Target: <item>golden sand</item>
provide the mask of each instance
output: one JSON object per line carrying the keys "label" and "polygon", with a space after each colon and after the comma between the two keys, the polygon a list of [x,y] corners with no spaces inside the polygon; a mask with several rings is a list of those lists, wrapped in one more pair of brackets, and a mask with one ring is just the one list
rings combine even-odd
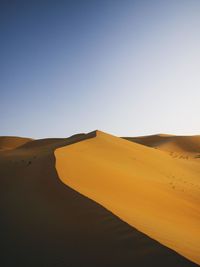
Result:
{"label": "golden sand", "polygon": [[200,264],[200,163],[199,159],[185,159],[175,158],[162,151],[132,142],[98,131],[97,136],[87,140],[56,149],[55,152],[57,172],[62,182],[86,196],[99,203],[129,224],[196,263]]}

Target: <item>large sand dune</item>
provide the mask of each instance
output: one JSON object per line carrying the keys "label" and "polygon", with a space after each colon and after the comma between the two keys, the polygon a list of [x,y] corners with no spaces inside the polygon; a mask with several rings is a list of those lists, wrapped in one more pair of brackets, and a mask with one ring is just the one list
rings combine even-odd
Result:
{"label": "large sand dune", "polygon": [[[131,202],[133,198],[130,193],[132,182],[125,186],[130,168],[130,163],[135,157],[139,157],[140,165],[143,170],[149,156],[141,151],[140,145],[136,145],[138,150],[134,152],[136,156],[132,156],[132,143],[112,136],[97,132],[93,132],[86,135],[82,134],[76,135],[69,138],[55,139],[28,140],[23,143],[21,139],[16,137],[14,146],[10,144],[10,137],[4,137],[4,149],[0,151],[0,222],[1,236],[0,247],[1,253],[0,266],[5,267],[45,267],[80,267],[84,266],[91,267],[161,267],[193,267],[197,265],[146,235],[138,230],[126,223],[126,219],[116,212],[115,216],[111,211],[119,210],[126,214],[130,211],[130,217],[139,218],[141,224],[148,225],[152,232],[151,222],[152,208],[143,218],[139,208],[149,201],[152,195],[147,192],[156,191],[152,201],[158,202],[162,193],[161,188],[166,184],[155,179],[154,183],[157,187],[148,186],[145,192],[139,195],[136,191],[141,192],[145,182],[141,175],[135,180],[135,189],[131,192],[135,193],[135,203]],[[106,205],[102,206],[97,203],[104,204],[88,194],[89,199],[67,185],[68,181],[63,178],[64,185],[56,173],[55,165],[57,165],[59,174],[61,166],[65,174],[71,173],[70,180],[76,183],[78,178],[81,186],[77,190],[83,193],[84,185],[89,193],[94,192],[100,199],[108,199],[110,206]],[[161,214],[154,209],[153,219],[158,221],[157,225],[159,234],[163,229]],[[189,203],[193,201],[193,187],[188,181],[188,194],[185,202]],[[119,153],[123,159],[124,142],[126,143],[127,157],[125,162],[119,158]],[[146,184],[152,180],[151,175],[155,172],[148,173]],[[189,253],[193,248],[193,244],[186,244]],[[191,210],[191,224],[195,212],[192,205]],[[67,168],[69,157],[72,165]],[[196,233],[194,227],[191,231],[192,236]],[[104,175],[103,167],[107,169],[108,173]],[[125,164],[128,170],[123,175]],[[126,199],[130,204],[125,209]],[[172,219],[174,215],[175,206],[172,210]],[[191,165],[191,173],[193,173],[193,165]],[[53,154],[57,155],[57,162]],[[85,171],[81,170],[85,164]],[[157,163],[163,162],[160,158]],[[178,238],[175,232],[174,239]],[[139,178],[142,180],[139,186]],[[173,185],[169,184],[169,190]],[[78,177],[74,177],[77,172]],[[127,198],[123,197],[127,193]],[[187,234],[183,242],[187,239]],[[151,160],[148,166],[152,164]],[[127,192],[123,191],[127,188]],[[116,215],[121,217],[123,221]]]}
{"label": "large sand dune", "polygon": [[[127,223],[191,260],[200,264],[200,163],[198,159],[180,159],[174,158],[164,152],[138,144],[110,135],[97,131],[97,137],[68,146],[60,148],[55,151],[56,159],[56,169],[61,180],[67,185],[86,196],[99,203],[118,216]],[[196,147],[195,142],[199,141],[199,137],[195,140],[187,138],[188,143],[183,140],[176,140],[176,144],[180,144],[182,151],[193,153],[192,146],[195,150],[194,153],[199,153],[198,146]]]}

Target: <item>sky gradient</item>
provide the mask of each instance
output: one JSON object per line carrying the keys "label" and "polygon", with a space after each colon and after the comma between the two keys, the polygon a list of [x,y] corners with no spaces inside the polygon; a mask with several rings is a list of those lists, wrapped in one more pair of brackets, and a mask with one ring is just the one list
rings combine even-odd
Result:
{"label": "sky gradient", "polygon": [[184,135],[193,134],[200,134],[200,73],[200,0],[194,0],[137,0],[90,0],[24,1],[0,0],[0,112],[1,116],[0,135],[26,136],[35,138],[54,137],[64,137],[80,132],[87,132],[97,129],[121,136],[133,136],[160,133],[167,133]]}

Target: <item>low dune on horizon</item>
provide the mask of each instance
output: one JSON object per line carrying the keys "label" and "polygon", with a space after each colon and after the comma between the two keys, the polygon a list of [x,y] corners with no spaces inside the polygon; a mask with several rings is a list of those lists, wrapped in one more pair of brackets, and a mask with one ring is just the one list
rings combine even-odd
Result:
{"label": "low dune on horizon", "polygon": [[1,231],[1,254],[0,265],[4,267],[17,266],[56,266],[60,267],[103,266],[147,267],[148,266],[185,267],[200,265],[200,136],[155,135],[139,137],[117,137],[97,130],[87,134],[77,134],[68,138],[52,138],[36,140],[18,137],[0,137],[0,171],[1,219],[0,223]]}

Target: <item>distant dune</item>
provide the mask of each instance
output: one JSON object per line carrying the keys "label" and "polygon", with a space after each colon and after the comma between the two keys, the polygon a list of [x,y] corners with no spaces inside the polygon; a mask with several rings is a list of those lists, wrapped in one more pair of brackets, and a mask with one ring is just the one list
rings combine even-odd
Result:
{"label": "distant dune", "polygon": [[0,138],[0,150],[13,149],[18,147],[22,145],[31,141],[33,140],[29,138],[16,137],[12,136],[8,137],[7,136],[3,136],[1,137]]}
{"label": "distant dune", "polygon": [[155,135],[139,137],[124,137],[124,139],[141,144],[147,146],[157,148],[164,151],[169,152],[172,156],[176,157],[180,157],[186,158],[190,157],[199,158],[200,156],[200,136],[180,136],[166,135],[160,134],[162,135]]}
{"label": "distant dune", "polygon": [[62,138],[34,140],[26,138],[10,137],[0,137],[0,205],[1,253],[0,266],[5,267],[15,266],[30,267],[54,267],[80,267],[84,266],[93,267],[145,267],[149,266],[160,267],[191,267],[197,266],[194,262],[199,263],[199,191],[199,167],[200,162],[198,158],[183,159],[175,158],[164,152],[97,131],[86,134],[80,134],[67,138]]}

